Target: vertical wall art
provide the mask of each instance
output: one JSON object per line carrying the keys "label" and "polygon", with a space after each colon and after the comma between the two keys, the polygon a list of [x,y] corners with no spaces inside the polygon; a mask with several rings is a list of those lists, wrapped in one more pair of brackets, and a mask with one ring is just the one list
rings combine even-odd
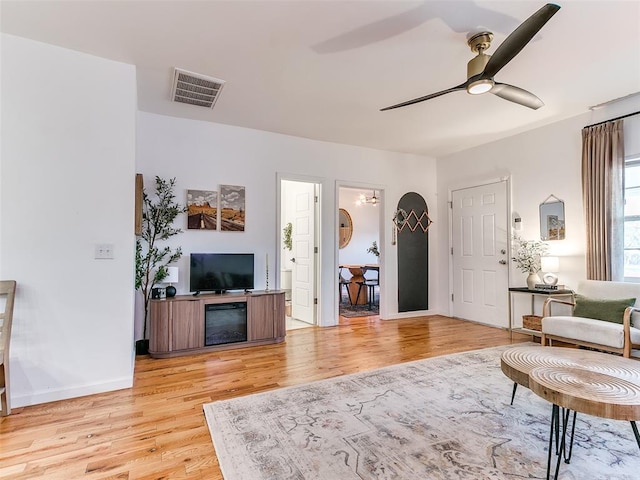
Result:
{"label": "vertical wall art", "polygon": [[220,205],[221,227],[221,231],[245,231],[245,186],[220,185]]}
{"label": "vertical wall art", "polygon": [[217,230],[218,203],[218,192],[214,191],[192,190],[187,190],[188,224],[188,229],[211,230]]}

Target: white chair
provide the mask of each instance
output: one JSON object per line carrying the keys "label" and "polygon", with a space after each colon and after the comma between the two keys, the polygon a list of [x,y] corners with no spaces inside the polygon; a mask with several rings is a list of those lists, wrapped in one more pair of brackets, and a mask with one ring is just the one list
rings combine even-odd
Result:
{"label": "white chair", "polygon": [[640,307],[640,284],[634,283],[587,280],[579,282],[576,293],[590,299],[610,300],[629,299],[635,299],[635,305],[625,308],[619,323],[570,315],[552,315],[551,308],[553,304],[563,304],[575,307],[575,300],[571,302],[550,297],[545,301],[543,309],[541,345],[551,344],[555,340],[621,354],[625,357],[630,357],[634,348],[640,348]]}
{"label": "white chair", "polygon": [[10,340],[16,284],[12,279],[8,281],[0,281],[0,296],[6,297],[4,307],[4,312],[0,313],[0,321],[2,322],[0,328],[0,401],[2,405],[0,415],[5,416],[11,413],[10,405],[9,384],[9,346]]}

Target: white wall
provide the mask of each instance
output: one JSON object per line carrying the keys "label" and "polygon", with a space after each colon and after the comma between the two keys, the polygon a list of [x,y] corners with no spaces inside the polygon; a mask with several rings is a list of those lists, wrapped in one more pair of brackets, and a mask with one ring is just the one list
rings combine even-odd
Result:
{"label": "white wall", "polygon": [[[185,256],[178,263],[181,279],[177,287],[179,294],[188,292],[188,254],[197,251],[246,251],[256,253],[256,272],[265,272],[264,255],[268,252],[272,271],[283,253],[279,243],[281,225],[277,223],[276,176],[309,178],[321,184],[320,216],[323,230],[320,244],[321,284],[320,325],[333,325],[337,319],[337,282],[336,267],[338,263],[337,230],[338,204],[336,183],[344,182],[354,184],[362,182],[384,186],[387,201],[379,214],[386,220],[384,231],[380,232],[380,242],[385,244],[380,261],[382,267],[382,318],[397,317],[396,248],[390,246],[393,211],[400,197],[408,191],[416,191],[425,197],[431,206],[435,205],[435,159],[330,143],[218,124],[181,119],[140,112],[138,118],[137,171],[145,175],[145,185],[150,185],[155,175],[177,179],[176,197],[185,203],[187,189],[217,190],[219,184],[233,184],[246,186],[246,229],[244,233],[203,231],[187,231],[171,239],[170,245],[182,245]],[[264,287],[263,275],[256,274],[256,290]],[[178,221],[185,229],[187,220],[182,219]],[[434,270],[429,278],[438,278]]]}
{"label": "white wall", "polygon": [[[18,286],[11,343],[11,396],[15,407],[127,387],[133,383],[133,202],[134,188],[136,84],[134,67],[12,36],[2,34],[2,129],[0,193],[0,278],[17,280]],[[100,242],[114,245],[115,258],[111,260],[94,260],[94,248]]]}
{"label": "white wall", "polygon": [[[448,215],[446,200],[452,189],[470,186],[503,177],[511,178],[511,211],[519,213],[523,222],[523,230],[518,234],[524,239],[539,239],[539,204],[552,194],[565,201],[566,240],[549,242],[549,254],[560,256],[559,282],[575,289],[579,280],[586,278],[585,255],[585,225],[583,215],[581,176],[581,131],[584,126],[613,118],[640,109],[640,97],[632,98],[592,112],[446,157],[438,158],[437,163],[439,210],[440,218],[446,219]],[[434,225],[440,242],[438,246],[439,284],[448,286],[440,291],[438,305],[448,305],[449,263],[448,247],[449,225],[446,220]],[[640,117],[632,117],[625,121],[625,142],[627,154],[640,147]],[[511,261],[510,286],[523,286],[527,275],[519,272]]]}
{"label": "white wall", "polygon": [[[343,187],[339,189],[339,207],[345,209],[351,217],[353,225],[353,232],[351,240],[347,246],[339,250],[339,264],[373,264],[378,263],[378,257],[366,251],[371,247],[373,241],[376,241],[380,249],[381,245],[379,239],[379,205],[374,206],[370,204],[356,206],[356,201],[361,193],[370,196],[374,193],[371,189],[353,189]],[[344,274],[347,279],[349,276],[349,272],[345,270]]]}

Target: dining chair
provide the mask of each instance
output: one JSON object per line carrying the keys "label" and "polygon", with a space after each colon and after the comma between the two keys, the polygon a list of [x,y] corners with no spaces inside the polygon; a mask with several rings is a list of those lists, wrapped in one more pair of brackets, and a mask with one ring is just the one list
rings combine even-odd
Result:
{"label": "dining chair", "polygon": [[353,303],[350,292],[349,287],[351,283],[350,280],[345,279],[342,273],[342,267],[340,267],[339,270],[339,295],[340,303],[342,303],[342,292],[343,286],[344,286],[347,293],[347,296],[349,300],[349,304],[353,306]]}
{"label": "dining chair", "polygon": [[[365,271],[365,277],[364,281],[357,282],[359,286],[358,289],[358,294],[356,298],[360,298],[361,288],[367,288],[368,290],[367,294],[368,300],[368,309],[372,309],[373,305],[375,305],[375,287],[379,287],[379,269],[369,269]],[[373,276],[367,278],[366,274],[371,271]]]}

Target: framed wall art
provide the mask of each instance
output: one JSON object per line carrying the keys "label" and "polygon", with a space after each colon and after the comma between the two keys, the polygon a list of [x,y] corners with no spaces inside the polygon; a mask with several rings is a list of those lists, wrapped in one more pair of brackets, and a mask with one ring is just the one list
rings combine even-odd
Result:
{"label": "framed wall art", "polygon": [[188,225],[188,229],[209,230],[217,230],[218,208],[218,192],[214,191],[196,190],[187,190]]}
{"label": "framed wall art", "polygon": [[245,231],[245,186],[220,185],[220,203],[221,231]]}

